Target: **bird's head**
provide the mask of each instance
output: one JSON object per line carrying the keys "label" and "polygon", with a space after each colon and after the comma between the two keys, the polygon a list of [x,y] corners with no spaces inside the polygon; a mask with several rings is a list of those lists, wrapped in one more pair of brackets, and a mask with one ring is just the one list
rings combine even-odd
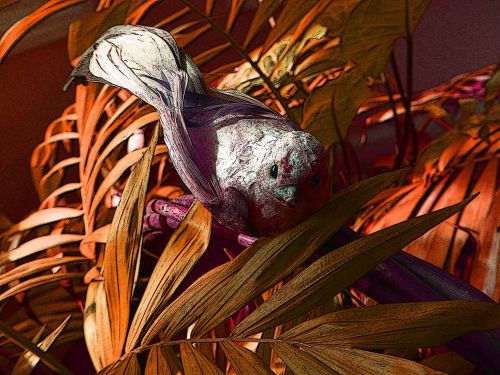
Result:
{"label": "bird's head", "polygon": [[275,221],[271,217],[279,218],[278,222],[274,223],[275,228],[270,232],[277,233],[290,228],[326,204],[330,198],[331,192],[331,185],[328,159],[323,147],[319,141],[309,133],[301,131],[294,131],[286,133],[274,143],[268,157],[263,163],[260,175],[262,185],[266,186],[265,191],[269,205],[270,224]]}

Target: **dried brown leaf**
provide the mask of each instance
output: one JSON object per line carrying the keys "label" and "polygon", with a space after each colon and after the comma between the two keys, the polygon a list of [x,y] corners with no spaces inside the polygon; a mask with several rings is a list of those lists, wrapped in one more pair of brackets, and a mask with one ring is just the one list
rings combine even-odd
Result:
{"label": "dried brown leaf", "polygon": [[64,172],[65,168],[67,168],[79,164],[81,160],[80,157],[70,157],[60,161],[51,168],[46,174],[41,177],[39,184],[39,190],[44,198],[54,191],[58,187],[57,185],[60,181]]}
{"label": "dried brown leaf", "polygon": [[133,2],[132,5],[136,7],[130,9],[125,21],[126,24],[136,24],[140,22],[146,14],[152,7],[160,2],[160,0],[147,0],[140,2]]}
{"label": "dried brown leaf", "polygon": [[289,344],[280,342],[272,343],[272,348],[285,363],[290,370],[296,375],[308,375],[312,374],[323,375],[328,375],[339,374],[331,369],[321,361],[301,350]]}
{"label": "dried brown leaf", "polygon": [[233,331],[233,335],[242,335],[246,336],[275,326],[297,317],[319,305],[329,297],[336,294],[353,283],[359,278],[377,265],[438,224],[459,211],[469,203],[470,199],[457,205],[414,218],[376,232],[352,242],[320,258],[270,297],[265,303],[261,305]]}
{"label": "dried brown leaf", "polygon": [[16,285],[10,288],[1,294],[0,295],[0,301],[7,299],[14,296],[19,293],[41,286],[57,282],[64,280],[77,279],[81,279],[84,275],[81,273],[67,273],[59,272],[61,273],[50,274],[31,278]]}
{"label": "dried brown leaf", "polygon": [[73,374],[53,356],[45,352],[39,348],[25,337],[14,330],[6,324],[0,320],[0,332],[11,341],[18,346],[24,349],[29,351],[38,356],[43,363],[49,368],[57,373],[67,375]]}
{"label": "dried brown leaf", "polygon": [[109,315],[103,282],[93,282],[88,285],[84,314],[83,327],[86,346],[93,364],[98,371],[113,362],[114,359],[112,349],[110,327]]}
{"label": "dried brown leaf", "polygon": [[319,0],[305,16],[297,23],[296,28],[293,34],[290,42],[282,53],[280,59],[281,61],[285,56],[296,44],[300,40],[301,40],[310,27],[332,2],[332,0]]}
{"label": "dried brown leaf", "polygon": [[366,349],[430,347],[445,344],[454,338],[472,331],[488,330],[500,327],[500,306],[494,303],[463,301],[441,301],[437,302],[428,302],[380,305],[338,311],[303,323],[282,334],[279,339],[299,341],[305,344],[327,346],[342,346]]}
{"label": "dried brown leaf", "polygon": [[[30,354],[30,352],[26,350],[25,349],[21,355],[20,355],[12,372],[12,375],[15,375],[17,370],[16,369],[16,368],[21,367],[21,368],[25,367],[26,357],[26,356]],[[47,327],[47,324],[44,324],[38,331],[31,341],[32,341],[32,343],[37,345],[39,342],[43,334]]]}
{"label": "dried brown leaf", "polygon": [[239,15],[239,12],[244,2],[244,0],[231,0],[231,6],[230,6],[228,18],[226,24],[226,30],[227,32],[231,32],[232,26],[233,28],[234,23]]}
{"label": "dried brown leaf", "polygon": [[[370,199],[376,194],[408,172],[403,170],[370,178],[337,195],[323,208],[300,224],[274,238],[261,241],[251,247],[253,254],[251,261],[246,263],[242,268],[230,281],[227,287],[217,293],[213,292],[212,301],[204,310],[192,332],[193,337],[201,336],[220,323],[261,293],[270,288],[293,271],[309,257],[357,211]],[[252,288],[247,287],[252,284]]]}
{"label": "dried brown leaf", "polygon": [[268,35],[264,44],[263,53],[267,52],[270,47],[283,36],[290,33],[294,28],[320,0],[290,0],[287,1],[276,22],[276,26]]}
{"label": "dried brown leaf", "polygon": [[328,348],[308,347],[303,348],[306,352],[310,354],[327,365],[333,370],[343,374],[390,375],[410,374],[421,375],[444,375],[444,373],[433,370],[422,365],[409,360],[389,356],[360,350],[343,348]]}
{"label": "dried brown leaf", "polygon": [[193,61],[199,66],[201,66],[206,63],[210,61],[224,51],[228,49],[231,45],[230,43],[225,43],[221,44],[204,51],[196,56],[193,57]]}
{"label": "dried brown leaf", "polygon": [[136,353],[130,353],[122,359],[118,360],[118,361],[99,372],[97,374],[104,375],[141,375],[142,371]]}
{"label": "dried brown leaf", "polygon": [[151,275],[145,291],[132,321],[127,338],[126,347],[127,352],[133,349],[144,334],[145,327],[159,315],[177,289],[207,249],[210,239],[212,221],[210,213],[199,201],[195,201],[185,218],[171,236]]}
{"label": "dried brown leaf", "polygon": [[272,375],[274,374],[269,367],[265,365],[257,355],[251,351],[230,341],[224,341],[219,344],[227,357],[229,362],[237,375]]}
{"label": "dried brown leaf", "polygon": [[[106,107],[110,102],[114,100],[115,96],[120,90],[116,87],[105,85],[101,88],[98,84],[91,84],[86,86],[77,85],[75,107],[78,118],[77,121],[78,130],[81,136],[80,141],[80,156],[81,160],[80,169],[80,174],[84,171],[92,168],[94,164],[89,164],[88,155],[94,148],[91,146],[98,141],[94,138],[99,121]],[[85,178],[81,181],[86,184],[87,178]],[[86,198],[82,195],[82,199]]]}
{"label": "dried brown leaf", "polygon": [[252,253],[250,248],[244,251],[232,261],[211,270],[199,278],[184,292],[169,305],[165,309],[149,327],[141,343],[143,345],[147,344],[162,331],[165,339],[171,338],[181,330],[187,327],[199,318],[202,313],[204,308],[208,305],[213,294],[224,290],[231,279],[251,257]]}
{"label": "dried brown leaf", "polygon": [[109,319],[111,323],[112,351],[116,359],[120,358],[126,338],[130,313],[130,304],[137,273],[142,243],[142,229],[145,199],[150,171],[150,167],[158,137],[158,126],[157,126],[149,146],[141,159],[137,164],[131,174],[122,195],[120,203],[114,215],[106,245],[103,265],[104,287],[108,304]]}
{"label": "dried brown leaf", "polygon": [[[179,19],[183,16],[189,13],[190,13],[190,9],[188,7],[184,7],[184,8],[163,19],[154,26],[158,28],[163,28],[173,22],[174,22]],[[206,3],[210,2],[210,0]]]}
{"label": "dried brown leaf", "polygon": [[106,243],[108,238],[109,233],[111,226],[111,224],[107,224],[95,230],[91,233],[86,236],[82,239],[81,244],[86,244],[95,242],[100,243]]}
{"label": "dried brown leaf", "polygon": [[63,265],[68,265],[73,263],[77,263],[89,261],[84,257],[75,256],[59,257],[55,256],[34,260],[20,265],[14,268],[7,272],[0,274],[0,286],[6,285],[11,282],[31,275],[35,273],[51,269],[51,268],[56,267]]}
{"label": "dried brown leaf", "polygon": [[345,138],[352,121],[356,114],[358,109],[370,91],[366,79],[357,68],[345,74],[338,80],[334,80],[317,89],[308,97],[304,106],[304,113],[301,127],[315,136],[327,147]]}
{"label": "dried brown leaf", "polygon": [[[201,315],[205,313],[206,306],[214,306],[215,298],[225,296],[228,292],[228,285],[236,279],[236,275],[254,254],[257,250],[270,241],[264,240],[243,252],[232,261],[212,270],[197,280],[183,293],[166,308],[150,326],[141,344],[143,345],[148,343],[163,330],[165,338],[169,338],[199,319]],[[338,211],[338,225],[342,224],[349,216],[379,192],[405,175],[408,171],[404,170],[393,173],[383,174],[366,180],[345,190],[334,197],[333,201]],[[246,303],[247,301],[234,299],[236,304]],[[297,247],[302,253],[303,247],[298,243]],[[270,274],[276,271],[269,270]],[[243,289],[249,289],[245,285]],[[221,303],[215,306],[222,306]],[[258,295],[258,291],[253,291]],[[344,212],[345,216],[340,214]],[[296,263],[300,262],[300,258]]]}
{"label": "dried brown leaf", "polygon": [[[115,184],[122,175],[140,160],[146,148],[142,148],[127,154],[116,163],[106,176],[100,185],[92,200],[88,216],[91,219],[95,218],[95,215],[98,207],[111,187]],[[154,152],[155,156],[168,153],[165,145],[158,145]]]}
{"label": "dried brown leaf", "polygon": [[171,370],[169,366],[167,356],[163,352],[163,348],[158,346],[153,346],[149,354],[145,370],[144,375],[155,375],[159,374],[170,375],[175,375]]}
{"label": "dried brown leaf", "polygon": [[[449,241],[456,229],[452,224],[456,224],[460,215],[458,214],[449,219],[446,223],[442,223],[433,230],[427,233],[405,250],[440,267],[451,270],[451,259],[455,260],[458,251],[454,251],[453,246],[449,247]],[[468,186],[472,176],[474,169],[473,165],[469,165],[462,170],[449,186],[445,186],[444,194],[440,194],[431,209],[436,210],[448,206],[466,197],[468,193]],[[459,239],[464,243],[467,237],[467,233],[461,231],[456,233],[457,240]]]}
{"label": "dried brown leaf", "polygon": [[85,0],[50,0],[39,8],[17,22],[6,31],[0,40],[0,64],[8,53],[21,38],[34,26],[47,17],[61,10],[82,2]]}
{"label": "dried brown leaf", "polygon": [[[158,115],[149,107],[140,112],[140,116],[136,118],[120,132],[109,139],[113,133],[108,134],[105,129],[111,131],[121,123],[118,120],[120,113],[125,117],[125,112],[134,110],[135,104],[139,103],[135,97],[131,97],[131,99],[127,100],[107,122],[97,135],[92,146],[88,145],[88,155],[82,180],[86,183],[84,189],[82,198],[88,198],[90,203],[95,182],[100,173],[102,167],[115,149],[122,143],[127,141],[134,132],[158,121]],[[101,106],[106,102],[106,99],[111,100],[111,97],[105,96],[102,100]],[[105,143],[106,146],[102,152],[98,153]],[[85,137],[86,141],[90,142],[90,138]],[[81,149],[84,149],[82,144]]]}
{"label": "dried brown leaf", "polygon": [[438,371],[451,375],[468,375],[474,372],[475,366],[455,352],[448,352],[446,353],[437,354],[425,359],[420,362],[421,364]]}
{"label": "dried brown leaf", "polygon": [[98,267],[94,266],[88,270],[85,274],[83,279],[83,283],[88,284],[94,281],[103,281],[104,279]]}
{"label": "dried brown leaf", "polygon": [[281,3],[281,0],[263,0],[259,5],[252,20],[252,22],[248,31],[246,35],[243,45],[246,49],[260,29],[269,19],[276,11],[279,7]]}
{"label": "dried brown leaf", "polygon": [[85,236],[73,234],[54,234],[52,235],[42,236],[26,242],[14,249],[0,254],[0,265],[10,262],[16,261],[23,258],[52,247],[55,247],[79,241]]}
{"label": "dried brown leaf", "polygon": [[220,369],[216,367],[214,363],[210,361],[202,354],[189,343],[183,342],[180,345],[181,356],[185,375],[223,375],[223,373]]}
{"label": "dried brown leaf", "polygon": [[296,65],[293,73],[294,79],[298,81],[324,72],[336,68],[340,70],[343,68],[345,62],[340,58],[339,53],[340,38],[336,37],[330,41],[323,47],[313,52],[298,63]]}
{"label": "dried brown leaf", "polygon": [[7,7],[19,1],[20,0],[0,0],[0,9]]}
{"label": "dried brown leaf", "polygon": [[41,203],[39,209],[41,210],[47,208],[53,207],[54,206],[56,202],[56,198],[63,194],[73,191],[81,189],[82,185],[82,184],[78,182],[76,183],[69,183],[62,186],[52,191]]}
{"label": "dried brown leaf", "polygon": [[54,208],[49,208],[37,211],[13,226],[5,233],[2,234],[2,236],[9,235],[16,232],[20,231],[24,231],[38,226],[43,225],[62,220],[80,217],[83,213],[82,210],[66,207],[58,207]]}
{"label": "dried brown leaf", "polygon": [[189,44],[198,39],[201,35],[205,33],[213,27],[209,24],[206,24],[195,30],[187,33],[175,35],[179,47],[184,48],[188,46]]}
{"label": "dried brown leaf", "polygon": [[[40,358],[31,352],[26,352],[20,357],[13,370],[12,375],[27,375],[31,373],[40,360]],[[70,320],[71,316],[68,316],[62,323],[43,340],[36,346],[45,352],[47,352],[65,328]]]}

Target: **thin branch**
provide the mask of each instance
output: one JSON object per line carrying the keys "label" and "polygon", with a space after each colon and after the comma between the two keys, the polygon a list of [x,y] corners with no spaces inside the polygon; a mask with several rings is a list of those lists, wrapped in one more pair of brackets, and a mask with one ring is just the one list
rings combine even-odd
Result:
{"label": "thin branch", "polygon": [[[402,167],[404,158],[406,154],[406,148],[407,144],[408,134],[405,121],[402,128],[402,133],[400,142],[398,145],[398,152],[395,159],[394,168],[396,170]],[[406,98],[405,91],[403,87],[402,82],[394,52],[393,50],[391,53],[391,65],[396,82],[398,91],[400,93],[402,102],[403,102],[405,109],[406,114]]]}
{"label": "thin branch", "polygon": [[308,92],[305,88],[301,81],[300,80],[296,82],[294,82],[299,91],[306,97],[310,94]]}
{"label": "thin branch", "polygon": [[401,96],[401,100],[404,102],[406,100],[406,96],[404,88],[402,82],[401,75],[400,75],[394,51],[392,51],[390,57],[391,66],[395,77],[398,91],[399,92]]}
{"label": "thin branch", "polygon": [[230,33],[229,33],[211,18],[204,13],[193,5],[187,0],[178,0],[188,7],[199,16],[207,22],[214,27],[214,29],[230,42],[240,55],[247,60],[264,81],[266,84],[283,107],[287,115],[291,120],[296,121],[295,117],[288,107],[288,105],[277,89],[270,80],[270,79],[260,68],[256,62],[252,60],[248,54],[238,42],[234,39]]}
{"label": "thin branch", "polygon": [[413,40],[409,24],[409,11],[408,0],[405,0],[405,28],[406,34],[407,56],[407,87],[407,91],[405,103],[405,126],[410,134],[411,132],[412,150],[412,156],[410,160],[410,164],[414,164],[416,160],[418,151],[418,141],[417,134],[411,111],[411,104],[413,89]]}
{"label": "thin branch", "polygon": [[349,152],[349,158],[351,162],[353,162],[355,168],[357,173],[352,177],[354,177],[354,181],[352,182],[356,183],[360,182],[361,178],[362,170],[357,153],[352,144],[346,136],[345,142],[347,146],[347,148]]}
{"label": "thin branch", "polygon": [[[392,90],[388,81],[385,74],[383,72],[382,74],[382,79],[386,89],[393,114],[394,121],[395,125],[396,140],[397,148],[397,154],[399,151],[401,146],[402,140],[402,128],[400,120],[399,122],[399,117],[397,113],[397,110]],[[394,167],[396,169],[397,169],[395,165]]]}
{"label": "thin branch", "polygon": [[349,182],[352,182],[351,179],[353,175],[349,161],[349,157],[345,142],[341,134],[336,116],[335,109],[335,93],[332,98],[331,107],[332,105],[332,123],[338,139],[340,144],[341,149],[345,167],[346,167],[348,175],[349,175]]}
{"label": "thin branch", "polygon": [[394,73],[399,91],[401,95],[405,110],[404,125],[402,139],[396,158],[394,167],[397,169],[401,167],[406,156],[406,152],[411,136],[412,148],[412,156],[410,160],[411,165],[415,163],[418,151],[418,139],[416,130],[411,111],[411,105],[413,86],[413,43],[412,36],[409,25],[408,0],[405,0],[405,24],[407,53],[406,58],[407,69],[406,82],[406,90],[404,89],[397,65],[394,52],[391,53],[391,63]]}
{"label": "thin branch", "polygon": [[345,291],[353,301],[355,301],[359,306],[359,307],[363,306],[364,307],[367,305],[362,301],[349,289],[345,289]]}

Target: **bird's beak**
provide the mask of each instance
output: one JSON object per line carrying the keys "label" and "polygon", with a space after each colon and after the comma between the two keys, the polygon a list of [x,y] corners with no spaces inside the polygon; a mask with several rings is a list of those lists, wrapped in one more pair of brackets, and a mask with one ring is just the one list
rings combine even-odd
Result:
{"label": "bird's beak", "polygon": [[277,187],[275,190],[276,194],[284,201],[289,205],[293,205],[296,197],[297,187],[295,186],[286,186],[282,187]]}

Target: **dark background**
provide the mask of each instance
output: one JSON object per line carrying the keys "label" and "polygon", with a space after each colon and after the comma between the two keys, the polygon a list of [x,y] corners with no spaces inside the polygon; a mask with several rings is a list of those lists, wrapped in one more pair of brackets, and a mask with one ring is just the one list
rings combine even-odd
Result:
{"label": "dark background", "polygon": [[[75,91],[63,92],[62,88],[71,70],[67,57],[65,33],[69,22],[91,10],[93,1],[84,5],[67,11],[62,15],[53,16],[36,26],[28,36],[19,42],[0,68],[0,212],[16,222],[37,206],[38,202],[31,181],[29,163],[31,152],[36,145],[41,142],[46,126],[61,114],[65,107],[73,102]],[[459,74],[498,62],[500,56],[499,51],[500,0],[433,0],[414,34],[414,90],[425,89],[446,81]],[[0,33],[6,30],[15,20],[20,18],[18,14],[6,14],[11,8],[0,9]],[[398,61],[404,62],[404,47],[398,44],[396,50]],[[168,6],[170,0],[159,5],[155,11]],[[405,74],[403,63],[401,73]]]}

